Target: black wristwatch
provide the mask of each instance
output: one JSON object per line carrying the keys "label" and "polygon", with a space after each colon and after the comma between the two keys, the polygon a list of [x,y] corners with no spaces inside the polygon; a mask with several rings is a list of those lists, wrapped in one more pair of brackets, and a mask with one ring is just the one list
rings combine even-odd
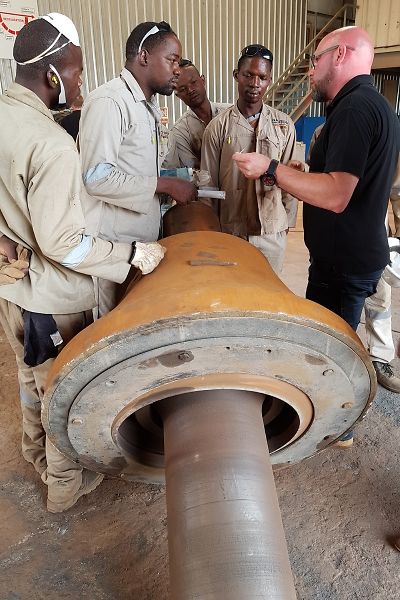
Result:
{"label": "black wristwatch", "polygon": [[276,180],[275,173],[277,168],[279,164],[279,161],[272,159],[266,172],[261,176],[261,180],[264,185],[270,187],[274,186],[276,184]]}

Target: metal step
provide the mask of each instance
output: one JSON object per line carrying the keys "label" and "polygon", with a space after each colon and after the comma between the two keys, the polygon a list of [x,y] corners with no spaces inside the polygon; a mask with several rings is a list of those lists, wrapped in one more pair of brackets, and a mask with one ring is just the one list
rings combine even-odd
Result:
{"label": "metal step", "polygon": [[346,25],[349,21],[349,14],[354,15],[355,5],[346,2],[314,37],[268,90],[264,96],[264,101],[268,104],[286,112],[297,119],[306,111],[311,103],[311,94],[306,76],[311,67],[307,54],[312,54],[321,39],[328,33],[336,29],[338,22],[342,21]]}

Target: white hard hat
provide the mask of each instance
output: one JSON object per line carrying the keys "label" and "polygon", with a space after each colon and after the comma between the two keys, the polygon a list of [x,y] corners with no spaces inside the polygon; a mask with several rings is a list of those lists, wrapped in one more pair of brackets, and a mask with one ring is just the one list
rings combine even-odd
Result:
{"label": "white hard hat", "polygon": [[76,46],[80,46],[79,37],[78,32],[74,24],[70,18],[64,15],[59,13],[54,12],[43,16],[38,17],[48,22],[74,45]]}
{"label": "white hard hat", "polygon": [[390,262],[385,268],[383,272],[382,277],[390,286],[395,287],[400,287],[400,240],[397,238],[388,237],[388,241],[390,252]]}

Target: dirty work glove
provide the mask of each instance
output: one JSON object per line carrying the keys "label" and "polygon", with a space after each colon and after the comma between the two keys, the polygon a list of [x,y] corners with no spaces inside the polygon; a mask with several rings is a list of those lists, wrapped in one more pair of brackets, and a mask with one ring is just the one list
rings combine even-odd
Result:
{"label": "dirty work glove", "polygon": [[133,242],[133,252],[130,261],[130,263],[141,271],[144,275],[152,272],[156,268],[163,258],[167,249],[156,242],[141,243],[143,242]]}
{"label": "dirty work glove", "polygon": [[16,249],[18,259],[13,259],[9,262],[6,256],[0,254],[0,285],[12,284],[25,276],[29,266],[28,258],[29,254],[28,250],[19,244]]}

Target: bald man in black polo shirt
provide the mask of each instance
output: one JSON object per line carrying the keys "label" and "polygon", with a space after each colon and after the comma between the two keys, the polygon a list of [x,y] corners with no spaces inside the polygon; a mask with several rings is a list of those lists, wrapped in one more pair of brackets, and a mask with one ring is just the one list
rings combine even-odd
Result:
{"label": "bald man in black polo shirt", "polygon": [[400,150],[400,126],[395,113],[386,100],[375,90],[370,73],[374,54],[373,45],[366,31],[358,27],[346,27],[331,32],[321,40],[312,59],[313,67],[309,73],[314,100],[328,102],[327,119],[310,157],[310,173],[299,172],[257,153],[237,154],[232,157],[246,177],[255,179],[266,174],[276,180],[275,184],[304,202],[304,229],[305,241],[310,253],[309,279],[306,296],[331,310],[346,320],[353,329],[357,329],[365,299],[375,293],[377,284],[389,258],[385,219],[391,186]]}
{"label": "bald man in black polo shirt", "polygon": [[388,199],[400,149],[400,127],[397,117],[387,101],[375,90],[370,72],[373,59],[373,46],[367,33],[359,27],[345,27],[330,33],[320,43],[312,59],[314,67],[309,71],[314,100],[329,102],[326,123],[313,149],[310,159],[310,173],[302,173],[281,164],[277,165],[267,157],[257,153],[237,154],[233,157],[238,166],[247,177],[255,179],[271,171],[278,186],[304,201],[304,223],[305,241],[310,253],[310,267],[307,297],[327,307],[344,318],[353,329],[357,328],[365,299],[373,293],[381,274],[389,259],[385,222]]}

